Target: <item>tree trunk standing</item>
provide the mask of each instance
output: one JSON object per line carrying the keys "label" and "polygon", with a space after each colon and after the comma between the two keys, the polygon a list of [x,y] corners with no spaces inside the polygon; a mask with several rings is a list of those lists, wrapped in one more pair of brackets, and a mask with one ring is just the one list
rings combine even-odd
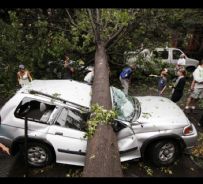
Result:
{"label": "tree trunk standing", "polygon": [[178,39],[177,41],[178,36],[176,31],[174,34],[173,32],[172,39],[172,47],[176,48],[177,47]]}
{"label": "tree trunk standing", "polygon": [[[88,140],[86,157],[84,170],[83,171],[83,177],[123,177],[120,160],[120,156],[118,151],[117,138],[111,126],[109,125],[98,125],[98,126],[94,135],[91,139]],[[92,104],[98,103],[101,107],[102,106],[106,109],[110,110],[112,107],[110,92],[109,83],[109,73],[106,50],[102,43],[97,45],[95,57],[95,73],[94,80],[93,84]]]}

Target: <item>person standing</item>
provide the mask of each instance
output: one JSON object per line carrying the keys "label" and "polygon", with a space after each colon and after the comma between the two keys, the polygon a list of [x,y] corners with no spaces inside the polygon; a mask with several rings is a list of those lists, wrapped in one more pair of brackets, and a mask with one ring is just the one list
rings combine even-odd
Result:
{"label": "person standing", "polygon": [[88,84],[92,84],[93,83],[94,75],[94,67],[90,68],[90,70],[86,75],[84,78],[84,81],[88,83]]}
{"label": "person standing", "polygon": [[178,73],[177,73],[179,70],[180,69],[184,68],[182,69],[184,69],[186,64],[185,55],[183,54],[181,54],[179,60],[178,58],[177,63],[175,69],[175,73],[177,77],[178,75]]}
{"label": "person standing", "polygon": [[186,104],[185,109],[190,109],[188,108],[195,109],[196,104],[199,99],[203,99],[203,59],[202,59],[199,64],[199,65],[195,70],[193,73],[193,80],[191,86],[191,93],[187,100]]}
{"label": "person standing", "polygon": [[185,69],[182,68],[178,70],[177,74],[178,76],[176,80],[174,85],[172,86],[173,90],[172,88],[172,93],[171,100],[176,103],[177,102],[180,100],[183,95],[184,88],[186,81],[186,77],[185,79],[186,73]]}
{"label": "person standing", "polygon": [[71,65],[71,61],[67,55],[65,55],[64,64],[65,73],[64,74],[64,79],[72,79],[74,71],[74,69]]}
{"label": "person standing", "polygon": [[17,74],[17,79],[20,86],[22,87],[28,84],[32,81],[32,78],[29,71],[24,68],[26,67],[22,64],[19,65],[19,70]]}
{"label": "person standing", "polygon": [[124,93],[127,95],[128,95],[128,91],[131,79],[132,74],[136,67],[136,66],[137,65],[133,64],[129,66],[124,68],[122,71],[119,76],[119,79],[123,88]]}
{"label": "person standing", "polygon": [[185,56],[184,54],[181,54],[180,57],[177,62],[177,66],[180,67],[185,67],[186,63]]}
{"label": "person standing", "polygon": [[161,68],[160,75],[161,76],[151,74],[151,75],[148,76],[152,77],[150,76],[154,77],[158,77],[159,78],[158,81],[158,96],[162,96],[166,88],[167,84],[167,78],[168,70],[167,68],[163,68],[162,70]]}

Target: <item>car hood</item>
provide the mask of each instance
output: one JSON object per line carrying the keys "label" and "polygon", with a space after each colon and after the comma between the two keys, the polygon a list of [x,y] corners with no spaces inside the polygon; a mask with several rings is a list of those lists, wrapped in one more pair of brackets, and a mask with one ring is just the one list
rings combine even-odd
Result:
{"label": "car hood", "polygon": [[141,113],[137,121],[143,123],[152,123],[156,125],[177,124],[175,125],[179,124],[180,126],[184,126],[190,123],[189,122],[189,121],[182,110],[175,103],[168,99],[163,97],[150,96],[147,96],[143,97],[135,97],[139,100],[141,108]]}

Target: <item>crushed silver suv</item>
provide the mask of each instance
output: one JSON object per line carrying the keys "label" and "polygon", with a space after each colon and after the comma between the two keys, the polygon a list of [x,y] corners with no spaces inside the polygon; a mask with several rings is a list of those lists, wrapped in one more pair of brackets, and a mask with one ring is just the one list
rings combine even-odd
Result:
{"label": "crushed silver suv", "polygon": [[[30,84],[20,89],[2,108],[0,112],[0,141],[7,142],[7,146],[10,146],[11,154],[14,155],[22,149],[24,142],[24,120],[26,115],[28,119],[28,161],[30,165],[38,167],[44,166],[54,161],[60,163],[84,166],[87,143],[87,139],[84,138],[86,127],[86,122],[90,114],[90,110],[91,94],[92,90],[90,85],[84,83],[71,80],[33,80]],[[187,118],[181,109],[174,103],[166,98],[154,96],[137,97],[127,96],[120,90],[111,86],[112,105],[118,110],[118,117],[113,123],[113,127],[117,135],[118,144],[121,162],[139,158],[149,158],[156,166],[165,166],[173,163],[183,150],[191,148],[196,144],[197,132],[193,124]]]}

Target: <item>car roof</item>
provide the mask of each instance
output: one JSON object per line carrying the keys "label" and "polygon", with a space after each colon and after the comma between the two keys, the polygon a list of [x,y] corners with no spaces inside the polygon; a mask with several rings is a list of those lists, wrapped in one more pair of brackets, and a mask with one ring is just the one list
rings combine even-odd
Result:
{"label": "car roof", "polygon": [[83,82],[73,81],[75,80],[64,79],[66,80],[34,80],[27,85],[20,89],[19,93],[29,93],[30,90],[38,91],[38,92],[47,94],[48,95],[53,96],[57,96],[57,97],[73,103],[78,104],[85,107],[90,107],[91,99],[91,95],[92,91],[91,86]]}
{"label": "car roof", "polygon": [[171,50],[175,50],[173,49],[177,50],[181,50],[180,49],[172,47],[161,47],[163,48],[159,47],[161,48],[156,48],[153,50],[158,51]]}

